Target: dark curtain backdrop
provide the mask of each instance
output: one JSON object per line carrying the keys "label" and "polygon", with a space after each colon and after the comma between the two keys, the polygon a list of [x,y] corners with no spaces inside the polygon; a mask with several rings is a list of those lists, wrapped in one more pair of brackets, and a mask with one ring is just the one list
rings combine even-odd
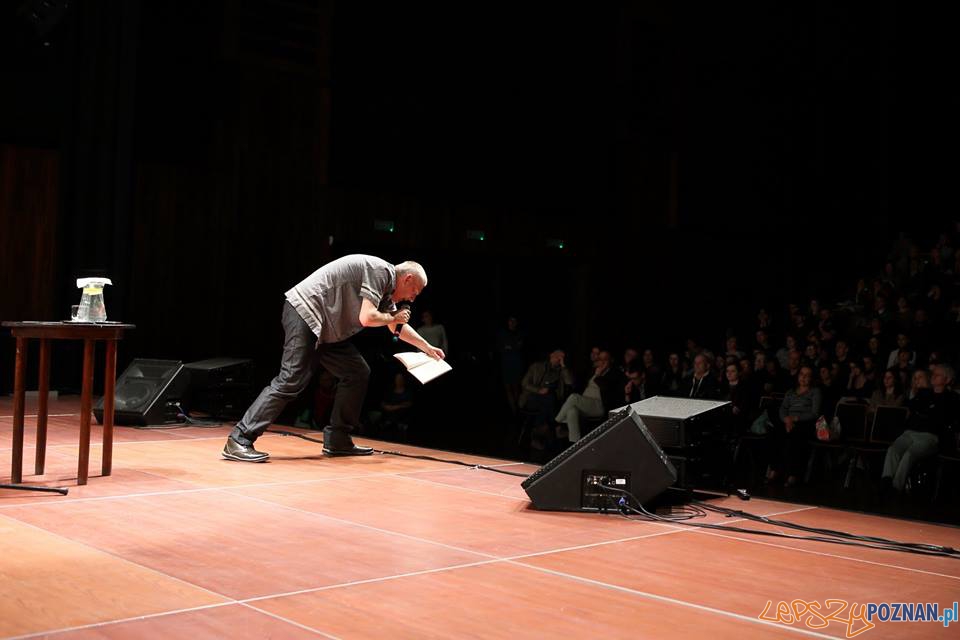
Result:
{"label": "dark curtain backdrop", "polygon": [[[82,273],[102,270],[116,282],[106,293],[108,314],[137,325],[120,350],[120,368],[136,357],[193,360],[219,356],[254,357],[261,382],[274,373],[280,342],[279,316],[285,290],[329,259],[353,251],[425,262],[432,281],[417,308],[431,308],[450,333],[454,359],[479,373],[465,383],[494,386],[493,340],[508,314],[517,314],[530,337],[530,358],[558,345],[580,355],[592,345],[672,345],[690,334],[717,346],[727,328],[749,321],[761,303],[777,309],[791,299],[848,297],[858,276],[876,271],[907,208],[895,187],[902,136],[892,123],[905,112],[895,97],[904,83],[892,1],[854,10],[841,3],[702,7],[650,1],[565,10],[535,7],[386,7],[373,12],[357,3],[261,1],[225,2],[77,0],[43,46],[26,22],[5,15],[2,68],[11,97],[1,102],[4,318],[61,318],[79,295],[72,280]],[[390,348],[388,336],[369,333],[360,342],[371,353]],[[915,215],[905,223],[924,232],[937,226]],[[65,371],[56,386],[76,385],[75,371]],[[10,388],[8,365],[2,365],[0,391]],[[394,233],[375,230],[376,220],[394,222]],[[468,230],[484,231],[484,241],[468,239]],[[8,339],[0,356],[13,363]],[[23,262],[27,245],[36,261]]]}

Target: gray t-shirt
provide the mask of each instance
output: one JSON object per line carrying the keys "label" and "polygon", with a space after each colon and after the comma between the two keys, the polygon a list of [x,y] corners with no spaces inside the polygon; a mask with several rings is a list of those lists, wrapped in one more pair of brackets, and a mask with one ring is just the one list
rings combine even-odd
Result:
{"label": "gray t-shirt", "polygon": [[391,297],[396,287],[396,273],[393,265],[375,256],[356,254],[342,257],[325,265],[285,293],[286,300],[295,308],[317,337],[319,343],[332,343],[346,340],[363,329],[359,317],[363,297],[369,300],[382,312],[396,312],[396,307]]}

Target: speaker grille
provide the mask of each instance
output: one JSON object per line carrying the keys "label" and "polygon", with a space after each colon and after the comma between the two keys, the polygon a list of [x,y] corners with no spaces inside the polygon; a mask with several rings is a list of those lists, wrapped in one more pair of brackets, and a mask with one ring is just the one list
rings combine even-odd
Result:
{"label": "speaker grille", "polygon": [[125,380],[116,386],[115,411],[131,411],[142,412],[153,397],[158,394],[159,381],[133,378]]}

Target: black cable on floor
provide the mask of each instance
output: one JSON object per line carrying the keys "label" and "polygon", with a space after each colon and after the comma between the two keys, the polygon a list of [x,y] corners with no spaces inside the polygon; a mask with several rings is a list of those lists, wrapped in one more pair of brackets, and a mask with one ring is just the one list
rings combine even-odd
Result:
{"label": "black cable on floor", "polygon": [[[673,518],[648,512],[632,493],[611,485],[603,485],[606,489],[621,495],[618,506],[622,515],[630,519],[626,512],[631,512],[639,516],[644,520],[651,520],[664,523],[722,531],[799,540],[806,540],[877,549],[960,559],[960,552],[950,547],[929,544],[907,543],[880,538],[824,529],[818,529],[785,521],[775,520],[741,511],[724,508],[697,501],[694,504],[697,508],[724,514],[730,517],[735,516],[779,526],[822,533],[824,535],[806,536],[796,535],[780,532],[750,529],[728,525],[686,522],[689,517]],[[630,504],[631,500],[638,506]]]}
{"label": "black cable on floor", "polygon": [[[389,455],[414,459],[432,461],[490,471],[502,474],[526,478],[529,474],[510,471],[485,465],[464,462],[459,460],[444,459],[426,455],[411,454],[398,451],[382,450],[374,448],[373,451],[378,454]],[[323,441],[293,432],[272,429],[268,429],[267,432],[288,436],[292,436],[323,445]]]}

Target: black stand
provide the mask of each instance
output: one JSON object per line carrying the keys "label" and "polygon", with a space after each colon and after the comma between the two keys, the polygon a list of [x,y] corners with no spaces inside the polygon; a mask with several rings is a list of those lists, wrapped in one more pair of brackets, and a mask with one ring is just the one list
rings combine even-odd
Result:
{"label": "black stand", "polygon": [[37,486],[31,486],[16,484],[4,484],[0,483],[0,489],[6,489],[30,491],[35,491],[53,493],[57,493],[61,495],[68,495],[68,489],[64,488],[47,487]]}

